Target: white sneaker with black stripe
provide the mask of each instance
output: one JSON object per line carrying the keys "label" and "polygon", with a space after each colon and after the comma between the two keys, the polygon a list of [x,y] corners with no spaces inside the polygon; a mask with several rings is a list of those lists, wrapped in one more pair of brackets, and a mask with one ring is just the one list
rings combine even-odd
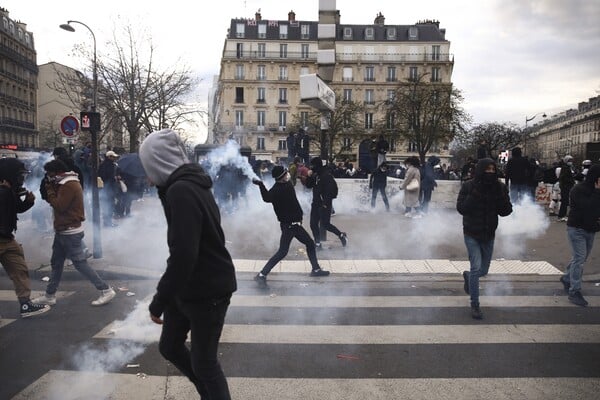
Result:
{"label": "white sneaker with black stripe", "polygon": [[107,288],[109,289],[101,290],[101,294],[99,298],[95,300],[90,303],[94,306],[100,306],[108,303],[116,296],[116,292],[111,287]]}

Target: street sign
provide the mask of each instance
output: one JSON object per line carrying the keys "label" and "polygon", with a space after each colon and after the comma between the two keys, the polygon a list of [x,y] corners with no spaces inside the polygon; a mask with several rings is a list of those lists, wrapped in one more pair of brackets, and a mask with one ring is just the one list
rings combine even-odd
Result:
{"label": "street sign", "polygon": [[79,130],[79,122],[77,118],[73,116],[67,116],[62,119],[60,126],[60,129],[64,136],[71,137],[77,134]]}
{"label": "street sign", "polygon": [[335,111],[335,92],[316,74],[300,75],[300,97],[302,102],[316,108],[321,111]]}

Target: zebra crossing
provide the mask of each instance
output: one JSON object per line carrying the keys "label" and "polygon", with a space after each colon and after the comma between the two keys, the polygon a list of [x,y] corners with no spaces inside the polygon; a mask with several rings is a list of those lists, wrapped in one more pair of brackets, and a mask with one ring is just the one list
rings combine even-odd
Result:
{"label": "zebra crossing", "polygon": [[[259,291],[252,280],[253,271],[239,273],[239,289],[232,298],[219,348],[220,361],[228,379],[233,399],[346,399],[507,399],[522,398],[533,399],[562,398],[595,399],[600,393],[600,288],[588,283],[584,288],[590,307],[582,308],[570,305],[554,275],[546,279],[535,277],[518,278],[502,275],[481,279],[481,302],[485,317],[482,322],[471,319],[468,308],[468,298],[462,290],[462,280],[455,275],[347,274],[317,279],[294,273],[272,273],[269,291]],[[161,328],[147,321],[147,297],[125,319],[112,321],[90,338],[86,351],[93,351],[78,358],[100,361],[80,368],[53,368],[12,398],[16,400],[61,399],[177,399],[198,398],[193,386],[160,356],[156,347]]]}

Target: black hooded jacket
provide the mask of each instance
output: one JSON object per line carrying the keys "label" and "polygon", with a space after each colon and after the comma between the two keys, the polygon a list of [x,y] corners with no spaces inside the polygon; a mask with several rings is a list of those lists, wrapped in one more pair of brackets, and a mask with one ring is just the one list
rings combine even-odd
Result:
{"label": "black hooded jacket", "polygon": [[460,190],[457,201],[457,210],[463,217],[463,230],[464,234],[479,240],[485,241],[493,239],[498,225],[498,216],[509,216],[512,212],[512,207],[506,186],[496,179],[490,183],[484,183],[484,173],[486,168],[491,164],[495,164],[493,160],[487,158],[478,161],[475,169],[474,178],[463,183]]}
{"label": "black hooded jacket", "polygon": [[17,214],[22,213],[28,210],[33,206],[34,202],[32,201],[23,200],[18,196],[17,191],[21,189],[23,181],[22,173],[26,171],[24,164],[19,160],[12,158],[0,159],[0,181],[7,181],[11,186],[0,185],[0,237],[8,239],[14,239],[13,233],[17,228]]}
{"label": "black hooded jacket", "polygon": [[168,304],[176,299],[187,302],[205,302],[230,296],[237,288],[234,266],[230,255],[225,246],[225,239],[221,224],[219,210],[211,191],[212,180],[198,164],[183,164],[172,173],[163,187],[159,187],[159,194],[168,224],[167,239],[170,253],[166,269],[157,286],[157,292],[150,306],[151,313],[156,316],[160,316]]}
{"label": "black hooded jacket", "polygon": [[311,188],[313,196],[312,201],[312,206],[325,206],[331,210],[333,199],[337,197],[338,191],[337,183],[330,170],[319,162],[313,163],[314,159],[310,163],[314,173],[308,178],[306,187]]}
{"label": "black hooded jacket", "polygon": [[275,182],[271,189],[267,190],[262,181],[259,185],[260,190],[263,201],[274,204],[273,205],[274,210],[279,222],[289,224],[296,222],[302,222],[303,212],[296,195],[294,187],[291,182]]}
{"label": "black hooded jacket", "polygon": [[579,183],[572,188],[569,195],[569,200],[570,210],[568,215],[567,226],[578,228],[591,232],[600,232],[600,190],[595,188],[594,184],[600,176],[600,165],[595,165],[589,169],[583,182]]}

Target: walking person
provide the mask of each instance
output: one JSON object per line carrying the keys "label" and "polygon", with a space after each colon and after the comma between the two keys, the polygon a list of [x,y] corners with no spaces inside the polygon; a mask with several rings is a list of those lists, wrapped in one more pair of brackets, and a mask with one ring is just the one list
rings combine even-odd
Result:
{"label": "walking person", "polygon": [[98,168],[98,177],[100,177],[103,183],[103,186],[100,192],[100,196],[102,201],[102,207],[101,207],[103,223],[103,227],[116,227],[112,219],[117,209],[117,199],[121,192],[118,180],[120,179],[116,160],[118,159],[119,155],[113,151],[109,151],[105,154],[105,158]]}
{"label": "walking person", "polygon": [[281,166],[275,166],[272,170],[272,175],[275,182],[271,189],[267,190],[263,182],[255,178],[252,182],[259,187],[262,199],[268,203],[272,203],[277,218],[280,223],[281,233],[279,249],[267,262],[260,272],[254,278],[261,288],[267,288],[266,278],[270,271],[288,254],[290,245],[293,238],[297,239],[306,246],[307,255],[311,264],[312,270],[309,276],[328,276],[331,272],[321,269],[317,261],[315,244],[306,230],[302,226],[303,211],[297,199],[296,193],[294,188],[290,181],[290,173]]}
{"label": "walking person", "polygon": [[381,196],[387,211],[389,212],[390,210],[389,202],[386,194],[387,178],[387,170],[388,170],[386,162],[382,162],[379,166],[371,175],[369,179],[369,188],[372,189],[371,202],[371,208],[375,208],[375,204],[378,193],[381,193]]}
{"label": "walking person", "polygon": [[563,158],[563,164],[560,168],[558,179],[560,191],[560,196],[561,200],[558,215],[558,221],[564,222],[568,221],[567,214],[570,198],[569,194],[575,183],[573,167],[573,156],[568,155]]}
{"label": "walking person", "polygon": [[34,304],[30,298],[31,293],[30,278],[22,246],[15,240],[14,233],[17,229],[17,214],[23,213],[33,207],[35,200],[34,194],[23,187],[24,182],[27,171],[24,164],[16,158],[1,158],[0,163],[0,262],[13,283],[15,292],[20,305],[20,316],[24,318],[42,314],[50,310],[50,306]]}
{"label": "walking person", "polygon": [[321,229],[334,233],[340,240],[343,247],[347,246],[347,234],[341,231],[331,223],[332,207],[333,199],[337,197],[338,191],[337,184],[330,171],[323,163],[323,160],[319,157],[315,157],[310,161],[311,167],[307,181],[307,187],[312,188],[313,196],[311,206],[310,223],[310,227],[318,250],[322,248],[321,241]]}
{"label": "walking person", "polygon": [[[403,205],[405,206],[405,217],[414,218],[416,219],[421,218],[418,208],[419,208],[419,197],[421,184],[420,171],[419,169],[420,163],[419,159],[415,156],[410,156],[405,161],[405,165],[407,168],[404,179],[399,189],[404,191]],[[417,184],[417,186],[413,188],[411,184],[414,184],[414,180]]]}
{"label": "walking person", "polygon": [[498,180],[497,166],[492,159],[484,158],[477,162],[474,173],[474,178],[462,184],[457,201],[457,210],[463,217],[463,233],[470,264],[470,271],[463,271],[464,291],[470,295],[471,315],[473,319],[482,319],[483,315],[480,309],[479,294],[479,278],[488,274],[491,261],[495,238],[495,234],[498,224],[498,216],[509,216],[512,212],[512,207],[506,186]]}
{"label": "walking person", "polygon": [[530,178],[533,174],[533,172],[529,161],[527,157],[523,157],[521,148],[517,147],[512,149],[512,156],[508,161],[505,168],[505,178],[506,184],[510,189],[510,197],[512,202],[516,204],[522,202],[525,196],[530,196],[531,192],[530,187]]}
{"label": "walking person", "polygon": [[436,166],[439,166],[440,160],[437,156],[430,156],[427,161],[424,165],[422,170],[421,181],[420,193],[421,199],[421,213],[427,213],[428,211],[429,204],[431,201],[432,193],[437,185],[435,173]]}
{"label": "walking person", "polygon": [[570,209],[567,222],[567,235],[572,254],[571,260],[560,280],[571,303],[581,306],[588,306],[587,302],[581,293],[581,284],[584,264],[591,252],[596,232],[600,232],[600,165],[594,165],[588,170],[583,181],[574,186],[570,193]]}
{"label": "walking person", "polygon": [[[218,346],[231,296],[237,287],[233,262],[226,247],[219,209],[211,192],[212,180],[199,164],[189,161],[183,143],[175,131],[164,129],[150,134],[143,140],[139,151],[140,159],[149,180],[158,187],[158,194],[164,210],[167,224],[167,241],[169,252],[166,269],[159,282],[149,309],[152,321],[163,326],[158,348],[163,357],[175,365],[195,386],[202,399],[227,400],[231,398],[226,378],[218,361]],[[185,345],[189,332],[191,349]]]}
{"label": "walking person", "polygon": [[34,303],[52,305],[56,304],[56,294],[61,280],[65,262],[67,258],[71,260],[76,270],[86,277],[100,292],[100,296],[90,303],[94,306],[100,306],[108,303],[115,297],[116,293],[97,273],[88,263],[83,241],[84,233],[83,221],[85,220],[84,214],[83,191],[76,173],[69,170],[68,166],[60,160],[56,159],[45,164],[44,168],[49,181],[46,185],[47,201],[53,209],[55,234],[52,246],[51,265],[51,276],[44,295],[33,300]]}

